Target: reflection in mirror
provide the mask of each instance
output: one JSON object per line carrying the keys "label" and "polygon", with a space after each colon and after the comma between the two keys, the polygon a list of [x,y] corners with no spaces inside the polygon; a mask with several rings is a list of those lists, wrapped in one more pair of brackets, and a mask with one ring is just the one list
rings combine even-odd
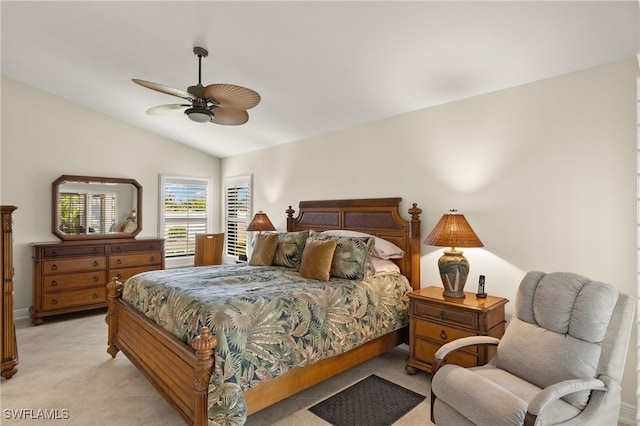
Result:
{"label": "reflection in mirror", "polygon": [[129,238],[134,236],[141,231],[141,219],[140,215],[142,188],[135,180],[129,179],[109,178],[63,175],[53,183],[53,233],[63,240],[74,239]]}

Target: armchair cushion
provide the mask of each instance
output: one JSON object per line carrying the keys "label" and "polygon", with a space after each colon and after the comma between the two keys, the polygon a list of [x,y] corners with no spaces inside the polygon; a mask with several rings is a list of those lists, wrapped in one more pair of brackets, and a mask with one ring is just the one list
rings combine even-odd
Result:
{"label": "armchair cushion", "polygon": [[[434,391],[438,396],[436,404],[444,404],[454,406],[457,412],[475,424],[480,425],[495,424],[496,419],[500,419],[500,425],[523,425],[529,401],[535,397],[542,389],[505,371],[489,366],[467,369],[452,365],[445,365],[438,370],[438,374],[433,379],[432,386]],[[538,420],[540,425],[547,425],[556,424],[570,419],[581,413],[578,409],[560,399],[550,403]],[[446,411],[446,407],[433,408]],[[464,405],[459,403],[465,401]]]}
{"label": "armchair cushion", "polygon": [[[601,346],[574,338],[569,335],[555,333],[513,318],[498,347],[498,352],[494,360],[496,366],[520,377],[542,388],[558,382],[578,377],[587,379],[596,377]],[[582,410],[588,401],[589,395],[588,391],[569,395],[564,399]],[[521,354],[528,354],[524,358]]]}

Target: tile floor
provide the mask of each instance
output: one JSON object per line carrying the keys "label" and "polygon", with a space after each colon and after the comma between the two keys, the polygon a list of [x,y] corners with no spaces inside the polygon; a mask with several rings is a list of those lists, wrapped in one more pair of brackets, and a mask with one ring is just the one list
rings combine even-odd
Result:
{"label": "tile floor", "polygon": [[[16,320],[19,357],[18,373],[11,379],[0,381],[0,423],[7,426],[38,425],[90,425],[147,426],[184,425],[183,421],[127,359],[120,353],[114,360],[106,351],[107,334],[103,312],[70,316],[63,319],[49,319],[39,326],[32,326],[29,319]],[[277,425],[284,426],[317,426],[329,424],[306,410],[312,405],[371,374],[376,374],[424,395],[428,395],[430,376],[421,372],[411,377],[404,372],[404,361],[407,355],[407,347],[401,346],[390,351],[255,414],[248,417],[247,426]],[[399,426],[429,425],[429,403],[427,399],[395,424]],[[18,420],[11,417],[11,413],[32,409],[34,418],[38,409],[57,410],[59,420],[26,419]]]}

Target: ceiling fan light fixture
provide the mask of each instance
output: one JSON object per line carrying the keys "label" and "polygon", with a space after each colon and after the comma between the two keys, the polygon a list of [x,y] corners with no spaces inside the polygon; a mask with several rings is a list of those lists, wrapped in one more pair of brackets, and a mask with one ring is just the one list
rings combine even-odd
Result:
{"label": "ceiling fan light fixture", "polygon": [[202,108],[190,108],[185,111],[185,113],[192,121],[200,123],[205,123],[210,121],[213,115],[209,110]]}

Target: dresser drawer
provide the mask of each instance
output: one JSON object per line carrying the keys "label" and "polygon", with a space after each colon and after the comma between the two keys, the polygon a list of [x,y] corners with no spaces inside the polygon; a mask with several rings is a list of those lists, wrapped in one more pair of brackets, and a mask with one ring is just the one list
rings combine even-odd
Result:
{"label": "dresser drawer", "polygon": [[[442,345],[435,344],[427,340],[416,338],[414,342],[415,347],[414,358],[416,360],[423,363],[432,364],[435,362],[435,354]],[[463,351],[456,351],[447,356],[447,363],[459,365],[465,367],[473,367],[479,364],[477,354]]]}
{"label": "dresser drawer", "polygon": [[52,293],[44,294],[43,299],[43,310],[46,311],[58,310],[71,307],[101,304],[106,304],[106,287],[104,286],[89,289],[68,291],[59,293]]}
{"label": "dresser drawer", "polygon": [[49,275],[43,278],[43,288],[45,292],[60,291],[77,288],[91,287],[92,286],[106,285],[107,279],[107,272],[103,270],[104,271],[100,271],[62,275]]}
{"label": "dresser drawer", "polygon": [[156,251],[161,252],[163,249],[163,241],[153,240],[155,241],[140,241],[121,243],[112,244],[109,246],[110,254],[113,255],[121,254],[139,251]]}
{"label": "dresser drawer", "polygon": [[136,266],[155,265],[161,263],[162,252],[150,252],[150,253],[132,254],[120,256],[110,256],[109,261],[109,269],[120,268]]}
{"label": "dresser drawer", "polygon": [[[415,336],[429,339],[441,345],[460,338],[478,335],[477,334],[452,327],[418,319],[412,319],[412,324],[414,325],[413,332]],[[477,351],[476,346],[473,346],[465,349],[469,351]]]}
{"label": "dresser drawer", "polygon": [[412,313],[423,318],[447,322],[453,323],[457,325],[474,329],[478,329],[478,316],[476,313],[465,310],[459,310],[452,307],[443,306],[416,301],[413,305]]}
{"label": "dresser drawer", "polygon": [[155,270],[161,270],[160,265],[153,265],[149,266],[141,266],[128,268],[116,269],[110,269],[110,280],[117,278],[119,282],[124,282],[129,278],[139,273]]}
{"label": "dresser drawer", "polygon": [[102,270],[106,270],[106,257],[102,256],[97,257],[83,258],[52,260],[47,260],[43,262],[43,274],[47,275],[52,274],[59,274],[75,272]]}
{"label": "dresser drawer", "polygon": [[91,256],[106,255],[106,248],[104,244],[100,245],[86,245],[74,246],[56,246],[46,247],[42,249],[42,258],[47,259],[54,259],[59,257],[80,256]]}

